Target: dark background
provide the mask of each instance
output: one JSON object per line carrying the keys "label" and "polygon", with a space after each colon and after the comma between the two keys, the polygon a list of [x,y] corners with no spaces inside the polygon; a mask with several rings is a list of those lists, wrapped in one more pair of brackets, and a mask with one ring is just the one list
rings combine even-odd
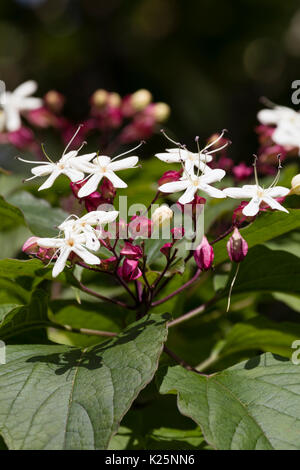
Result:
{"label": "dark background", "polygon": [[257,150],[256,139],[253,129],[256,123],[256,113],[260,106],[259,97],[263,95],[280,104],[291,106],[291,82],[300,78],[300,3],[295,0],[227,0],[99,0],[0,0],[0,74],[10,90],[24,80],[33,78],[39,82],[39,96],[50,89],[56,89],[67,96],[67,112],[73,119],[80,119],[88,111],[88,98],[96,88],[104,88],[124,95],[142,87],[151,90],[156,101],[165,101],[171,105],[172,113],[168,126],[186,144],[197,134],[204,138],[225,127],[234,143],[231,153],[237,159],[247,160]]}

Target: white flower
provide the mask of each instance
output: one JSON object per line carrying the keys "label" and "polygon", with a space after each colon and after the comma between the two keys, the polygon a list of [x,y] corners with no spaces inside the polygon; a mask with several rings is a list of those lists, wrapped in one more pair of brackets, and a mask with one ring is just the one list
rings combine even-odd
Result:
{"label": "white flower", "polygon": [[172,219],[173,215],[173,211],[166,205],[161,205],[161,206],[155,209],[153,213],[151,218],[154,224],[160,226],[164,224],[168,221]]}
{"label": "white flower", "polygon": [[[194,167],[198,168],[202,172],[208,172],[212,169],[207,166],[207,163],[211,162],[213,158],[211,154],[221,150],[228,146],[229,141],[220,147],[213,150],[208,150],[213,146],[224,136],[225,130],[223,130],[221,134],[213,141],[201,150],[200,149],[195,153],[188,150],[184,147],[179,145],[178,147],[169,149],[165,149],[167,153],[159,153],[154,156],[167,163],[183,163],[186,174],[190,174],[194,172]],[[168,136],[164,135],[170,140]],[[197,139],[197,146],[198,144],[198,137]]]}
{"label": "white flower", "polygon": [[2,131],[5,127],[9,132],[17,131],[22,126],[20,114],[21,112],[33,110],[37,109],[41,107],[43,103],[42,99],[30,96],[36,91],[37,87],[37,83],[32,80],[25,82],[19,86],[12,92],[6,91],[0,94],[0,104],[3,110],[4,116],[2,116]]}
{"label": "white flower", "polygon": [[96,157],[93,161],[88,170],[89,176],[86,178],[87,182],[81,188],[78,193],[79,198],[85,197],[96,191],[99,184],[103,177],[109,179],[115,188],[126,188],[127,184],[115,174],[115,171],[126,170],[124,169],[134,168],[138,162],[138,157],[136,156],[128,157],[124,159],[114,161],[114,160],[107,156],[102,155]]}
{"label": "white flower", "polygon": [[164,184],[158,188],[161,192],[170,193],[177,192],[185,190],[184,194],[179,198],[178,203],[185,204],[191,202],[194,198],[195,195],[198,190],[201,190],[206,193],[210,196],[216,198],[222,198],[226,197],[224,192],[210,185],[210,184],[221,180],[226,174],[224,170],[220,169],[214,169],[206,173],[199,175],[191,174],[187,176],[189,177],[184,177],[177,181],[171,182]]}
{"label": "white flower", "polygon": [[36,242],[40,247],[45,248],[51,248],[56,249],[56,253],[60,252],[56,261],[52,272],[52,276],[55,277],[59,275],[63,270],[70,255],[73,252],[88,264],[93,265],[100,265],[100,260],[96,255],[92,254],[85,248],[86,240],[86,235],[83,233],[69,233],[63,238],[38,238]]}
{"label": "white flower", "polygon": [[118,215],[118,211],[92,211],[80,218],[73,215],[67,218],[63,223],[58,226],[59,229],[64,232],[65,236],[72,235],[72,233],[80,234],[80,233],[84,234],[86,238],[85,241],[87,248],[96,251],[100,248],[100,243],[98,239],[99,231],[92,226],[100,226],[100,228],[104,225],[112,222],[116,219]]}
{"label": "white flower", "polygon": [[[53,162],[47,157],[50,161],[45,161],[39,162],[38,166],[30,169],[34,176],[25,181],[29,181],[37,177],[46,176],[50,175],[43,184],[39,187],[39,191],[41,190],[50,188],[58,177],[62,174],[67,176],[72,182],[78,182],[84,178],[84,173],[89,171],[93,166],[89,161],[96,156],[96,152],[79,156],[78,154],[82,147],[82,146],[77,150],[66,152],[72,142],[80,129],[80,126],[70,141],[64,151],[59,161]],[[36,161],[30,161],[19,158],[19,160],[28,163],[36,164]]]}
{"label": "white flower", "polygon": [[269,205],[273,209],[275,209],[289,213],[275,198],[278,197],[284,197],[289,193],[289,189],[284,187],[278,186],[272,186],[266,189],[256,184],[254,185],[245,185],[241,188],[227,188],[223,190],[226,195],[232,198],[241,199],[251,199],[249,203],[245,206],[242,212],[245,216],[254,216],[258,213],[261,202],[264,202]]}
{"label": "white flower", "polygon": [[277,145],[296,147],[300,148],[300,113],[290,108],[281,106],[274,106],[274,109],[264,109],[260,111],[257,116],[259,121],[263,124],[268,125],[272,125],[276,126],[276,127],[272,135],[272,139]]}

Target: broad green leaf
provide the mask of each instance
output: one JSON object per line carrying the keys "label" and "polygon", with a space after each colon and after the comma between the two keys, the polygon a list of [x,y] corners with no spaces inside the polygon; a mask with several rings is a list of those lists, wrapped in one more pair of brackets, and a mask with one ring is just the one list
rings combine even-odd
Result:
{"label": "broad green leaf", "polygon": [[287,359],[267,353],[232,367],[220,373],[209,376],[202,376],[196,373],[186,370],[179,366],[169,368],[162,381],[160,393],[176,393],[178,397],[178,407],[181,413],[191,418],[201,426],[206,441],[216,449],[229,450],[276,450],[300,449],[300,369],[298,365],[294,365]]}
{"label": "broad green leaf", "polygon": [[258,291],[269,291],[300,294],[300,258],[297,257],[287,252],[271,250],[263,246],[258,246],[251,249],[244,261],[240,264],[240,268],[233,290],[233,294],[236,293]]}
{"label": "broad green leaf", "polygon": [[80,450],[106,449],[112,436],[117,430],[120,422],[141,390],[151,381],[157,368],[159,359],[167,334],[166,323],[169,319],[169,315],[150,315],[131,325],[116,337],[99,345],[83,350],[66,346],[33,346],[27,345],[7,347],[7,364],[0,367],[0,431],[9,449],[49,449],[53,450],[68,449]]}
{"label": "broad green leaf", "polygon": [[17,334],[23,333],[32,329],[45,327],[49,322],[47,314],[47,294],[41,290],[37,290],[32,295],[29,305],[24,306],[16,305],[0,305],[0,339],[5,340]]}
{"label": "broad green leaf", "polygon": [[[275,238],[283,234],[291,231],[300,227],[300,211],[297,209],[289,209],[289,214],[281,212],[271,212],[260,214],[255,221],[248,226],[240,230],[241,233],[247,242],[250,248],[254,246]],[[228,254],[226,248],[226,244],[230,236],[228,236],[214,245],[214,250],[215,254],[214,263],[216,265],[228,260]]]}
{"label": "broad green leaf", "polygon": [[69,215],[59,208],[54,208],[45,200],[35,197],[28,192],[22,191],[14,194],[8,198],[9,202],[19,208],[23,213],[26,223],[34,235],[41,237],[49,237],[56,236],[58,233],[57,226],[61,224],[66,218]]}
{"label": "broad green leaf", "polygon": [[264,317],[257,317],[241,323],[236,323],[226,338],[224,346],[218,356],[223,357],[240,351],[255,350],[262,350],[262,351],[275,353],[285,357],[290,358],[293,352],[291,346],[294,341],[300,338],[300,324],[288,322],[273,322]]}
{"label": "broad green leaf", "polygon": [[0,226],[1,231],[8,230],[14,228],[19,225],[24,225],[24,219],[21,210],[5,201],[5,200],[1,195],[0,197],[0,212],[1,228]]}

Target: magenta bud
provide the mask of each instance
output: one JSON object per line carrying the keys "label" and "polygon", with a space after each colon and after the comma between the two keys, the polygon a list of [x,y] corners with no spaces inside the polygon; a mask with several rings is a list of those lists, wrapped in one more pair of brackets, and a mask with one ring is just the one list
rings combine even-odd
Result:
{"label": "magenta bud", "polygon": [[137,260],[142,257],[143,253],[141,248],[138,246],[126,241],[124,246],[120,252],[121,255],[126,257],[127,259],[136,260]]}
{"label": "magenta bud", "polygon": [[129,224],[129,230],[132,237],[133,238],[142,237],[147,238],[151,237],[151,235],[153,224],[151,220],[144,216],[133,216]]}
{"label": "magenta bud", "polygon": [[232,168],[232,172],[234,176],[238,181],[242,181],[249,178],[252,175],[253,171],[253,167],[249,167],[243,162],[238,165],[237,165]]}
{"label": "magenta bud", "polygon": [[100,186],[99,190],[103,198],[108,201],[113,202],[114,199],[116,195],[116,190],[111,182],[106,178],[104,178]]}
{"label": "magenta bud", "polygon": [[166,243],[160,248],[160,252],[166,256],[168,258],[170,257],[171,247],[172,249],[173,243],[168,242],[170,243]]}
{"label": "magenta bud", "polygon": [[227,243],[227,249],[229,257],[232,261],[239,263],[240,262],[246,257],[248,250],[248,245],[244,238],[241,235],[238,229],[236,228],[235,228],[232,235],[229,239]]}
{"label": "magenta bud", "polygon": [[214,253],[213,248],[209,243],[206,237],[204,235],[200,244],[196,249],[194,253],[194,258],[197,265],[200,269],[205,271],[210,269],[212,266],[213,261],[214,257]]}
{"label": "magenta bud", "polygon": [[184,237],[185,231],[183,227],[181,226],[177,227],[174,227],[171,231],[173,241],[175,240],[182,239]]}
{"label": "magenta bud", "polygon": [[177,181],[181,178],[182,174],[182,171],[168,170],[170,171],[167,171],[162,175],[158,181],[158,185],[160,186],[166,183],[170,182]]}
{"label": "magenta bud", "polygon": [[142,273],[138,266],[138,261],[136,260],[131,260],[126,258],[123,263],[121,267],[118,268],[118,273],[120,277],[127,282],[135,280],[142,276]]}
{"label": "magenta bud", "polygon": [[101,268],[102,270],[111,272],[112,271],[116,268],[117,264],[118,261],[116,257],[111,257],[106,259],[102,259],[101,262]]}
{"label": "magenta bud", "polygon": [[39,247],[37,243],[38,237],[32,236],[25,242],[22,248],[22,251],[28,254],[37,254],[39,250]]}

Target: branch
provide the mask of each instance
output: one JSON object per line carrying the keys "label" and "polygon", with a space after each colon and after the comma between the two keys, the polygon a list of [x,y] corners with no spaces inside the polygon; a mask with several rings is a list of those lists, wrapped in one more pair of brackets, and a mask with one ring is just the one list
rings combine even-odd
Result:
{"label": "branch", "polygon": [[114,337],[118,334],[114,332],[97,330],[82,328],[74,328],[68,325],[62,325],[55,323],[50,324],[52,325],[48,325],[53,328],[70,332],[75,333],[97,336],[108,337]]}
{"label": "branch", "polygon": [[177,362],[177,363],[183,367],[187,370],[192,371],[200,375],[204,375],[205,377],[205,374],[202,374],[197,370],[185,361],[178,356],[166,346],[164,346],[164,352]]}
{"label": "branch", "polygon": [[133,309],[136,307],[132,306],[129,306],[123,302],[118,300],[109,298],[102,295],[90,289],[86,286],[81,283],[82,282],[77,281],[80,289],[85,292],[92,296],[93,296],[103,301],[110,302],[123,308],[129,309]]}
{"label": "branch", "polygon": [[195,282],[199,276],[202,270],[198,269],[193,277],[183,285],[175,291],[164,298],[152,303],[151,306],[154,307],[159,305],[174,297],[176,295],[183,291],[183,290],[187,288]]}
{"label": "branch", "polygon": [[203,312],[206,308],[212,304],[218,299],[218,295],[215,295],[212,299],[198,307],[175,319],[171,321],[168,323],[168,327],[171,327],[188,320]]}

